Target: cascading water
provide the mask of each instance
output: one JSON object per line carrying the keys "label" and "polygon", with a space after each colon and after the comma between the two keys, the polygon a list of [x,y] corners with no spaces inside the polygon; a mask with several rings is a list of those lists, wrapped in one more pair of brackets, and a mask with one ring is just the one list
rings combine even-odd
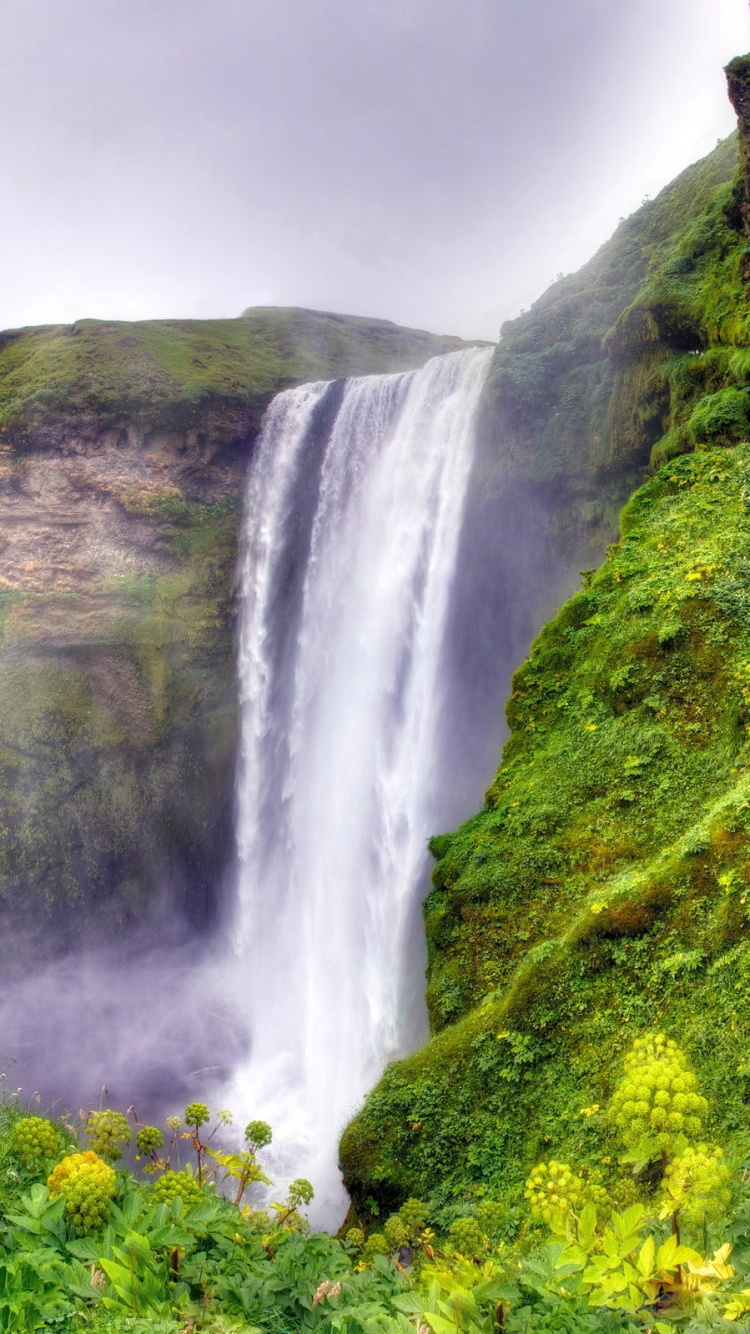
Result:
{"label": "cascading water", "polygon": [[267,414],[250,476],[242,583],[240,662],[242,764],[238,787],[239,884],[237,943],[242,1004],[250,1023],[251,1056],[236,1078],[233,1099],[250,1116],[262,1116],[273,1124],[277,1177],[308,1176],[316,1187],[315,1222],[338,1224],[347,1203],[336,1164],[339,1133],[386,1063],[416,1045],[426,1030],[422,992],[423,948],[417,913],[427,867],[426,838],[439,827],[440,790],[451,778],[437,769],[440,729],[451,702],[442,653],[474,443],[476,413],[492,350],[474,349],[438,357],[416,372],[308,385],[278,395]]}

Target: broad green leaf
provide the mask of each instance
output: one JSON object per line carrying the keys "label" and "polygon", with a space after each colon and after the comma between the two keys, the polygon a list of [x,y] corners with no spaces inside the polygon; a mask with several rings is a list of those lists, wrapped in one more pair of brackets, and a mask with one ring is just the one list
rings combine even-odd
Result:
{"label": "broad green leaf", "polygon": [[595,1233],[597,1218],[596,1207],[592,1204],[588,1204],[583,1210],[579,1221],[578,1232],[578,1239],[579,1245],[583,1248],[589,1248]]}
{"label": "broad green leaf", "polygon": [[442,1316],[433,1312],[424,1312],[424,1320],[436,1334],[455,1334],[460,1328],[456,1321],[446,1319]]}
{"label": "broad green leaf", "polygon": [[[647,1278],[652,1274],[654,1267],[655,1246],[653,1237],[649,1236],[643,1244],[639,1252],[637,1262],[637,1267],[643,1278]],[[659,1252],[660,1258],[663,1246]]]}

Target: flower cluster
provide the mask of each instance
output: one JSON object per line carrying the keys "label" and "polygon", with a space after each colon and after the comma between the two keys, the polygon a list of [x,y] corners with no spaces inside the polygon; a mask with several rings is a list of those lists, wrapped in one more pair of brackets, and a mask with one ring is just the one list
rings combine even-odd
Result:
{"label": "flower cluster", "polygon": [[497,1240],[508,1221],[508,1206],[491,1199],[484,1199],[479,1202],[476,1211],[476,1219],[483,1235],[488,1237],[492,1240]]}
{"label": "flower cluster", "polygon": [[486,1249],[486,1240],[477,1219],[472,1217],[463,1217],[455,1220],[451,1225],[449,1231],[450,1240],[458,1253],[468,1259],[478,1259]]}
{"label": "flower cluster", "polygon": [[116,1177],[114,1170],[93,1151],[89,1150],[67,1156],[57,1165],[48,1179],[47,1184],[51,1197],[62,1195],[65,1200],[64,1214],[73,1224],[79,1237],[99,1229],[107,1219],[115,1189]]}
{"label": "flower cluster", "polygon": [[163,1147],[164,1141],[163,1133],[156,1127],[147,1125],[140,1128],[136,1135],[136,1148],[139,1155],[148,1156],[157,1152]]}
{"label": "flower cluster", "polygon": [[423,1202],[413,1197],[406,1200],[399,1210],[399,1216],[408,1230],[410,1238],[414,1240],[425,1227],[428,1214],[427,1208]]}
{"label": "flower cluster", "polygon": [[43,1166],[60,1155],[60,1146],[55,1128],[50,1121],[38,1116],[27,1116],[18,1121],[13,1128],[9,1137],[9,1148],[24,1167],[31,1168]]}
{"label": "flower cluster", "polygon": [[708,1110],[708,1102],[697,1090],[697,1078],[689,1068],[686,1058],[673,1041],[658,1032],[636,1040],[625,1059],[624,1076],[613,1096],[609,1110],[609,1117],[627,1145],[633,1145],[645,1135],[654,1137],[662,1148],[671,1148],[673,1135],[699,1136]]}
{"label": "flower cluster", "polygon": [[388,1245],[389,1251],[394,1251],[399,1247],[408,1245],[410,1238],[410,1232],[404,1221],[397,1212],[387,1219],[383,1228],[383,1234]]}
{"label": "flower cluster", "polygon": [[580,1176],[575,1175],[568,1164],[550,1160],[549,1163],[539,1163],[526,1182],[524,1196],[530,1203],[532,1215],[552,1227],[560,1225],[570,1212],[576,1212],[583,1206],[584,1184]]}
{"label": "flower cluster", "polygon": [[185,1123],[197,1132],[203,1124],[207,1124],[210,1118],[210,1114],[209,1109],[206,1104],[199,1102],[193,1102],[186,1107],[184,1115]]}
{"label": "flower cluster", "polygon": [[201,1187],[193,1176],[184,1171],[168,1171],[156,1181],[152,1188],[152,1197],[156,1203],[162,1203],[171,1204],[175,1198],[180,1198],[187,1209],[200,1202],[203,1198],[203,1192]]}
{"label": "flower cluster", "polygon": [[256,1120],[248,1123],[245,1128],[244,1137],[250,1152],[255,1153],[270,1144],[272,1139],[272,1132],[271,1127],[266,1121]]}
{"label": "flower cluster", "polygon": [[113,1163],[122,1157],[124,1149],[131,1141],[131,1127],[129,1121],[123,1114],[109,1109],[92,1112],[86,1123],[86,1131],[92,1150],[107,1162]]}
{"label": "flower cluster", "polygon": [[362,1253],[362,1260],[364,1264],[370,1264],[379,1255],[387,1255],[389,1252],[389,1246],[383,1233],[372,1232],[366,1240]]}
{"label": "flower cluster", "polygon": [[723,1153],[720,1147],[704,1144],[686,1147],[681,1154],[666,1167],[662,1184],[663,1203],[661,1217],[665,1217],[679,1210],[681,1218],[691,1225],[697,1225],[718,1220],[725,1212],[731,1198],[731,1192],[728,1187],[730,1172],[723,1160]]}

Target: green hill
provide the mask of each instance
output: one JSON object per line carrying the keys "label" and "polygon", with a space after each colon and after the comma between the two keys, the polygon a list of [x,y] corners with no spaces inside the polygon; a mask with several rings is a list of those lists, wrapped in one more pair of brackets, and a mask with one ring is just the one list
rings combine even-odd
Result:
{"label": "green hill", "polygon": [[428,996],[433,1038],[413,1056],[390,1067],[342,1138],[344,1175],[361,1218],[374,1221],[409,1196],[428,1198],[442,1223],[470,1211],[484,1195],[522,1207],[522,1182],[540,1157],[595,1162],[604,1142],[596,1116],[581,1115],[605,1100],[614,1061],[641,1028],[660,1024],[688,1048],[709,1091],[721,1091],[723,1132],[746,1131],[750,1081],[750,439],[750,308],[747,285],[749,247],[743,224],[744,178],[735,175],[738,148],[728,140],[635,214],[582,272],[554,285],[528,314],[504,329],[488,391],[487,415],[493,449],[504,449],[507,471],[526,475],[540,498],[556,487],[568,495],[558,514],[563,548],[582,516],[605,528],[605,508],[647,476],[622,512],[619,535],[600,570],[584,573],[583,587],[541,633],[514,679],[508,710],[510,737],[482,810],[457,831],[433,838],[434,886],[424,905],[429,954]]}

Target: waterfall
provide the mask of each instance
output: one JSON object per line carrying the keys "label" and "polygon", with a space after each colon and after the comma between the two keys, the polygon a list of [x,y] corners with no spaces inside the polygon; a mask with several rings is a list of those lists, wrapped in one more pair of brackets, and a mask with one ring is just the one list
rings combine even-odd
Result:
{"label": "waterfall", "polygon": [[474,422],[492,350],[474,349],[436,357],[420,371],[305,385],[278,395],[268,410],[249,478],[241,591],[240,670],[242,754],[238,788],[239,887],[236,932],[240,999],[250,1025],[251,1049],[232,1094],[247,1117],[263,1117],[274,1125],[275,1177],[309,1176],[317,1193],[312,1215],[318,1224],[338,1225],[347,1204],[337,1167],[337,1141],[344,1126],[387,1062],[412,1049],[426,1033],[423,994],[423,944],[418,910],[427,870],[426,838],[439,827],[440,792],[451,776],[438,770],[438,738],[451,702],[442,653],[474,445]]}

